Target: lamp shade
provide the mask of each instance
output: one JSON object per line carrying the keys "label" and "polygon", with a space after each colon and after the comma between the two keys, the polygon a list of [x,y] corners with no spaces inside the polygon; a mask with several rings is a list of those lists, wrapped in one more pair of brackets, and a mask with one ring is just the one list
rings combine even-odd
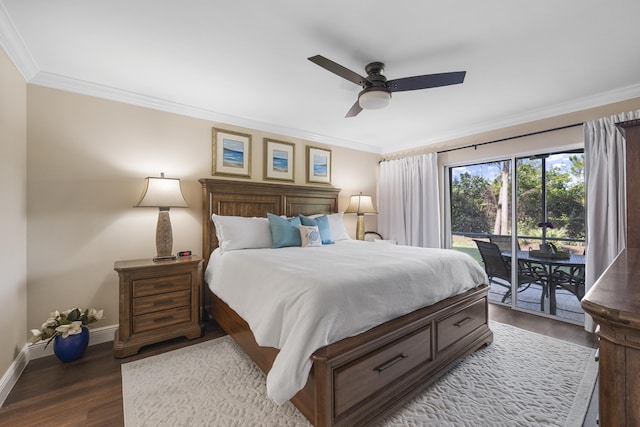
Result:
{"label": "lamp shade", "polygon": [[388,105],[391,98],[391,94],[384,90],[369,90],[365,89],[359,96],[359,104],[361,108],[370,110],[375,109],[380,109],[385,107]]}
{"label": "lamp shade", "polygon": [[145,180],[145,187],[142,195],[135,207],[157,207],[161,208],[182,207],[189,207],[182,193],[179,179],[175,178],[165,178],[163,172],[160,177],[147,177]]}
{"label": "lamp shade", "polygon": [[360,194],[358,195],[352,195],[351,198],[350,203],[345,212],[345,213],[368,214],[376,214],[377,212],[373,205],[371,196]]}

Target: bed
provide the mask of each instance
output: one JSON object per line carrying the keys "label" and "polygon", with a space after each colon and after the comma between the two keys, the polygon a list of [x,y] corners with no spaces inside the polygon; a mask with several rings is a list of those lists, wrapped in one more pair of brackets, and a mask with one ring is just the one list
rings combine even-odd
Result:
{"label": "bed", "polygon": [[[480,283],[469,290],[394,318],[356,335],[344,338],[315,350],[311,356],[311,370],[303,388],[290,400],[314,426],[367,425],[389,414],[447,371],[466,355],[492,342],[493,335],[488,326],[487,299],[488,285]],[[328,187],[313,187],[216,179],[202,179],[203,213],[203,253],[207,265],[213,251],[218,245],[212,214],[227,216],[264,217],[269,213],[288,216],[337,213],[339,189]],[[270,371],[279,352],[275,347],[260,347],[247,322],[205,285],[204,290],[205,313],[218,323],[239,345],[266,374]],[[378,245],[374,243],[360,243],[364,245]]]}

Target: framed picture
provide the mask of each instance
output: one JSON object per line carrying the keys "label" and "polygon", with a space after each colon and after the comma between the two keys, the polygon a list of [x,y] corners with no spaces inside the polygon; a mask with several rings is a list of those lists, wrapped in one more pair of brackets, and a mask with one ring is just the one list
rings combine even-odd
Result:
{"label": "framed picture", "polygon": [[212,175],[224,175],[250,178],[251,174],[251,135],[237,132],[229,131],[213,128],[212,167]]}
{"label": "framed picture", "polygon": [[264,180],[280,180],[293,182],[295,177],[294,172],[295,144],[264,138]]}
{"label": "framed picture", "polygon": [[307,147],[307,183],[318,183],[331,184],[331,150],[308,146]]}

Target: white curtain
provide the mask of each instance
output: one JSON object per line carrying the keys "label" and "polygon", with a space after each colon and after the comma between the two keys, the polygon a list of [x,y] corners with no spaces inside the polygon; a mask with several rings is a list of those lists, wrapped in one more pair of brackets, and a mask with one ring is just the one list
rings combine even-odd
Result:
{"label": "white curtain", "polygon": [[[624,138],[615,125],[620,122],[640,118],[640,110],[632,112],[620,114],[584,123],[586,197],[587,203],[587,242],[585,287],[589,289],[626,245],[626,217],[625,150]],[[589,315],[585,318],[585,329],[592,332],[595,326]]]}
{"label": "white curtain", "polygon": [[438,185],[437,153],[430,153],[424,155],[381,162],[380,169],[378,204],[378,229],[385,239],[396,240],[398,244],[425,247],[440,247],[440,215]]}

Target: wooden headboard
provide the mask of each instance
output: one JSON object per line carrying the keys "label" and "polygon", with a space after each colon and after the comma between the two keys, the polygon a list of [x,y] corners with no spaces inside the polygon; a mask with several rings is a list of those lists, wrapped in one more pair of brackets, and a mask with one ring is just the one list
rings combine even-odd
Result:
{"label": "wooden headboard", "polygon": [[320,213],[338,213],[338,197],[340,189],[329,187],[316,187],[245,181],[238,181],[215,179],[199,179],[202,186],[203,238],[202,254],[206,265],[211,253],[218,245],[213,222],[211,218],[212,214],[249,217],[266,217],[267,212],[280,215],[294,216],[299,214],[308,215]]}

